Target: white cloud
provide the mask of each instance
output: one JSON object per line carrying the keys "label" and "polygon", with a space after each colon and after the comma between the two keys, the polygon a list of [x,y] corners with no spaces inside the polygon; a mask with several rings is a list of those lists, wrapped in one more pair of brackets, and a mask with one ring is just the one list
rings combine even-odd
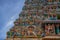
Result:
{"label": "white cloud", "polygon": [[[12,9],[13,12],[10,12],[10,13],[16,13],[11,18],[9,18],[9,21],[8,21],[5,23],[5,26],[3,27],[3,29],[0,30],[0,40],[1,38],[5,38],[6,36],[6,32],[9,31],[9,29],[13,26],[13,23],[17,17],[18,18],[18,14],[19,14],[18,9],[20,7],[17,6]],[[19,3],[18,3],[19,4]],[[14,10],[14,11],[13,10]],[[17,10],[17,11],[16,10]],[[18,14],[17,13],[18,13]]]}
{"label": "white cloud", "polygon": [[[19,1],[15,5],[13,5],[13,2],[12,5],[11,4],[8,4],[9,3],[5,4],[2,7],[0,7],[2,11],[1,11],[4,15],[3,16],[5,19],[8,18],[7,16],[11,16],[10,14],[14,15],[11,18],[9,18],[9,21],[6,22],[5,26],[3,28],[2,30],[0,30],[0,38],[4,38],[6,36],[6,33],[13,26],[13,23],[15,19],[16,19],[18,16],[17,16],[21,10],[23,5],[23,3]],[[5,16],[5,14],[4,13],[8,13],[9,15]],[[22,3],[22,4],[21,4]],[[18,14],[17,13],[18,13]]]}
{"label": "white cloud", "polygon": [[14,22],[17,16],[18,15],[15,15],[11,17],[9,21],[5,24],[5,27],[1,30],[0,31],[1,36],[0,34],[1,37],[0,38],[5,37],[6,37],[6,32],[10,30],[9,29],[13,26],[13,22]]}

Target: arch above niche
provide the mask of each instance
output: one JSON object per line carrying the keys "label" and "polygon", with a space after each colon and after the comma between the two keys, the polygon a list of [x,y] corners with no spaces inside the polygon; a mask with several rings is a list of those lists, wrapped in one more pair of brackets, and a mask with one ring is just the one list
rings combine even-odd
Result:
{"label": "arch above niche", "polygon": [[27,27],[27,28],[31,26],[35,28],[37,27],[34,25],[30,25],[28,26]]}

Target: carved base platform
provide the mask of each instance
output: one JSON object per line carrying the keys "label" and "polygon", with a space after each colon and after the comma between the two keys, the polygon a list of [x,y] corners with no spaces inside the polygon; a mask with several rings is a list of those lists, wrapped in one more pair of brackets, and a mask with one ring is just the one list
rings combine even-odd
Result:
{"label": "carved base platform", "polygon": [[8,38],[5,40],[60,40],[60,36],[48,36],[41,38],[33,37],[29,37],[17,38]]}

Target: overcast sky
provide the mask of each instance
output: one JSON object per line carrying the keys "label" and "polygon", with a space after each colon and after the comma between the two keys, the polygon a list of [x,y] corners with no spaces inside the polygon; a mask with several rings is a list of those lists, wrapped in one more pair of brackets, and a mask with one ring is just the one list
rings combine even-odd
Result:
{"label": "overcast sky", "polygon": [[20,12],[21,12],[24,5],[24,0],[0,0],[0,40],[4,39],[6,36],[6,32],[13,26],[13,22],[16,21],[14,20],[18,18]]}

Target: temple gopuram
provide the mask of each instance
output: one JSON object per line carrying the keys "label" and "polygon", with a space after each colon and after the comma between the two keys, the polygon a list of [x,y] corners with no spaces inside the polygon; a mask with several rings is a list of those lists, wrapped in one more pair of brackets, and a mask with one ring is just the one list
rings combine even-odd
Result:
{"label": "temple gopuram", "polygon": [[[60,38],[60,0],[25,0],[24,5],[21,12],[20,11],[19,18],[16,19],[14,23],[14,25],[7,33],[7,35],[6,40],[49,40],[49,39],[45,39],[43,38],[47,38],[47,36],[51,36],[48,38],[53,37],[57,36],[56,39],[53,40],[60,40],[59,36]],[[51,39],[52,40],[52,38]]]}

